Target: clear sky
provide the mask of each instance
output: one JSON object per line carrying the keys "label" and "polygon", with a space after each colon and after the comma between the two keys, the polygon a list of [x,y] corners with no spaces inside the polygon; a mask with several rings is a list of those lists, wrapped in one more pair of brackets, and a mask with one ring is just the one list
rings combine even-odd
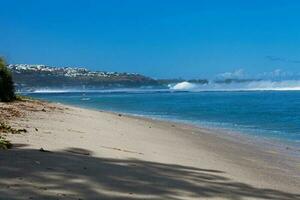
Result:
{"label": "clear sky", "polygon": [[158,78],[182,77],[187,78],[213,77],[217,74],[242,69],[246,72],[252,74],[270,72],[276,69],[298,73],[300,69],[300,0],[294,0],[207,0],[183,1],[169,0],[75,0],[0,0],[1,11],[0,16],[1,29],[0,34],[0,55],[5,56],[10,63],[45,64],[63,66],[84,66],[93,70],[136,72]]}

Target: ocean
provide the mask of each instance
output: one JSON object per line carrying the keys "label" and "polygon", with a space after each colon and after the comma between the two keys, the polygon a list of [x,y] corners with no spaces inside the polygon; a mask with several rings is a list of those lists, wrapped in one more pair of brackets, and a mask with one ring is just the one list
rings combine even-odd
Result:
{"label": "ocean", "polygon": [[95,91],[85,92],[81,91],[73,92],[45,92],[31,93],[25,94],[35,98],[88,108],[100,110],[119,112],[153,118],[187,123],[207,128],[215,128],[224,130],[226,132],[235,132],[252,137],[268,139],[272,139],[279,141],[288,142],[300,147],[300,91],[196,91],[192,92],[186,91],[160,90],[108,90],[104,91]]}

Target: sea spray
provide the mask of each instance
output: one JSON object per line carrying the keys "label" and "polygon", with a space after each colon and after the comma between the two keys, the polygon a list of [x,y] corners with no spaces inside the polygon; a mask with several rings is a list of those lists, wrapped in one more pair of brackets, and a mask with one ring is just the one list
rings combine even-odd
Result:
{"label": "sea spray", "polygon": [[194,90],[198,88],[198,86],[199,85],[195,84],[189,82],[185,81],[184,82],[178,83],[174,85],[169,85],[169,88],[173,90]]}
{"label": "sea spray", "polygon": [[171,85],[169,85],[169,89],[171,90],[188,91],[194,92],[209,91],[296,91],[300,90],[300,80],[285,80],[281,81],[261,80],[256,80],[258,81],[240,82],[232,82],[228,83],[222,82],[223,83],[214,82],[210,82],[207,84],[203,84],[191,83],[186,81],[179,83]]}

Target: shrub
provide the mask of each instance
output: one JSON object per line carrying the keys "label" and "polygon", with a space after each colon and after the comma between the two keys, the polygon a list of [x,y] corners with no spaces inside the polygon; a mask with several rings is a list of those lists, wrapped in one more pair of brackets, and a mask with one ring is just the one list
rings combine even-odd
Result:
{"label": "shrub", "polygon": [[8,102],[11,101],[15,100],[15,91],[11,73],[6,66],[6,64],[3,58],[0,58],[0,101]]}
{"label": "shrub", "polygon": [[3,149],[8,149],[12,147],[12,145],[9,141],[5,139],[1,136],[0,137],[0,150]]}

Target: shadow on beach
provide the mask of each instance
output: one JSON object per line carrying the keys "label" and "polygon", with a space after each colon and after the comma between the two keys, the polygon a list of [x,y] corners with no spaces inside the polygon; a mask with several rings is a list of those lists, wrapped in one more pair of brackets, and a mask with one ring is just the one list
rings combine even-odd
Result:
{"label": "shadow on beach", "polygon": [[0,199],[10,199],[14,200],[23,199],[116,199],[130,199],[134,200],[145,199],[185,199],[189,197],[196,199],[223,198],[239,200],[244,198],[286,200],[291,200],[300,199],[300,195],[271,189],[264,189],[228,179],[224,175],[225,172],[178,165],[157,163],[133,159],[111,159],[92,157],[88,150],[80,149],[68,149],[58,152],[49,152],[23,148],[19,145],[13,149],[6,151],[0,151]]}

